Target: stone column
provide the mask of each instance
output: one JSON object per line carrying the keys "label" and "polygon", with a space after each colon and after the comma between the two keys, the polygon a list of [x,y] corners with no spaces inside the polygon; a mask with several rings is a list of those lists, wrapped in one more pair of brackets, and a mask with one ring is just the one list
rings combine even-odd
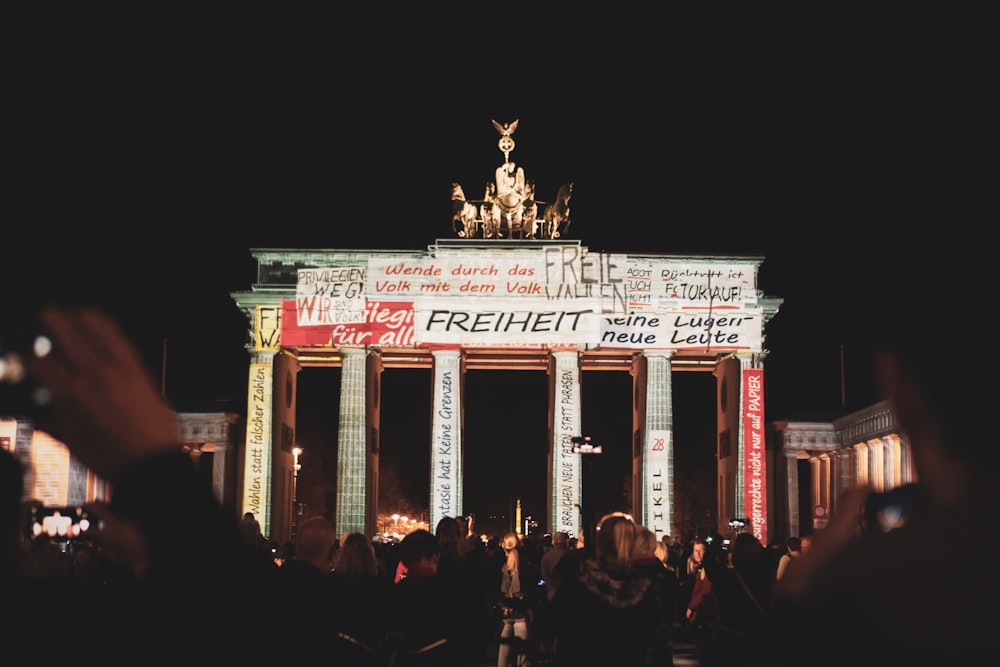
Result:
{"label": "stone column", "polygon": [[672,372],[670,351],[643,351],[646,367],[645,406],[641,473],[638,477],[642,486],[641,493],[640,522],[661,537],[675,534],[672,523],[674,507],[674,447],[672,427]]}
{"label": "stone column", "polygon": [[366,425],[365,402],[366,364],[367,353],[364,349],[345,347],[341,349],[342,363],[338,437],[336,511],[335,526],[340,536],[350,532],[365,532],[366,485]]}
{"label": "stone column", "polygon": [[461,420],[462,409],[461,396],[461,353],[457,350],[436,350],[432,352],[434,360],[433,375],[431,441],[429,525],[432,532],[442,518],[446,516],[454,517],[463,514],[463,456]]}
{"label": "stone column", "polygon": [[[836,451],[839,461],[837,473],[837,484],[833,504],[836,505],[836,500],[851,487],[852,473],[852,452],[850,448],[844,448]],[[831,512],[835,508],[831,507]]]}
{"label": "stone column", "polygon": [[768,541],[768,458],[766,444],[766,409],[763,382],[763,369],[764,353],[751,354],[739,353],[735,355],[739,363],[738,393],[737,436],[734,500],[735,516],[748,518],[753,535],[765,545]]}
{"label": "stone column", "polygon": [[833,478],[831,472],[831,458],[829,454],[825,452],[818,455],[820,475],[819,479],[818,496],[810,509],[810,512],[817,505],[821,505],[827,508],[831,507],[832,497]]}
{"label": "stone column", "polygon": [[87,495],[89,471],[86,466],[71,454],[69,460],[67,487],[67,505],[82,505],[88,501]]}
{"label": "stone column", "polygon": [[912,449],[907,435],[902,433],[898,433],[894,436],[898,438],[898,444],[900,451],[900,460],[902,480],[903,484],[917,481],[917,477],[915,467],[912,456]]}
{"label": "stone column", "polygon": [[797,452],[785,450],[786,480],[786,500],[789,532],[789,536],[798,536],[802,535],[800,526],[801,520],[799,512],[799,488],[798,457]]}
{"label": "stone column", "polygon": [[582,499],[582,455],[572,453],[572,437],[581,435],[581,391],[578,353],[574,351],[553,351],[551,355],[554,363],[554,378],[550,384],[552,393],[550,400],[553,417],[550,446],[551,470],[551,509],[549,523],[553,532],[561,531],[577,537],[583,526],[581,513]]}
{"label": "stone column", "polygon": [[33,460],[34,428],[33,421],[24,419],[16,419],[15,434],[12,452],[21,464],[24,471],[24,500],[32,499],[37,475]]}
{"label": "stone column", "polygon": [[752,357],[746,354],[737,354],[736,359],[740,362],[739,384],[739,408],[736,433],[737,450],[736,463],[734,496],[735,504],[735,517],[747,517],[747,510],[745,500],[745,463],[746,459],[744,421],[743,416],[746,410],[747,400],[744,391],[744,380],[743,371],[754,367]]}
{"label": "stone column", "polygon": [[[220,504],[227,505],[225,489],[226,489],[226,472],[227,462],[232,453],[232,449],[226,440],[226,442],[217,442],[213,443],[212,452],[212,483],[213,493]],[[228,427],[225,432],[228,437]]]}
{"label": "stone column", "polygon": [[273,446],[272,412],[273,364],[276,350],[252,350],[249,371],[243,481],[241,514],[252,512],[260,523],[263,534],[269,535],[271,528],[271,465]]}
{"label": "stone column", "polygon": [[809,497],[810,501],[809,505],[810,511],[818,504],[822,504],[821,498],[822,494],[821,488],[822,482],[822,464],[819,456],[814,455],[809,458],[809,463],[811,475],[810,493]]}
{"label": "stone column", "polygon": [[881,443],[878,439],[873,439],[865,441],[864,445],[867,449],[868,455],[868,482],[869,488],[876,492],[880,493],[885,491],[884,478],[885,469],[884,462],[884,452]]}

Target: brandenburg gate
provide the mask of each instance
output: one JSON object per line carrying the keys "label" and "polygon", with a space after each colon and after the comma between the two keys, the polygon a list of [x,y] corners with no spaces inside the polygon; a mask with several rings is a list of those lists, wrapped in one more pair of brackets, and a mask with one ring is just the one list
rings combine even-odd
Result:
{"label": "brandenburg gate", "polygon": [[[231,295],[250,323],[247,422],[241,500],[242,511],[257,514],[265,533],[282,540],[291,534],[298,370],[316,366],[341,368],[335,522],[338,532],[375,533],[379,468],[380,374],[386,368],[431,368],[432,417],[427,447],[430,459],[429,524],[433,528],[442,517],[463,515],[463,377],[469,369],[543,369],[548,376],[547,490],[544,530],[577,534],[582,528],[582,454],[573,452],[572,438],[581,435],[581,374],[593,370],[618,370],[632,374],[632,515],[659,535],[674,533],[672,373],[686,371],[713,372],[717,379],[718,517],[747,517],[750,531],[767,544],[768,499],[763,378],[765,325],[777,312],[782,299],[764,296],[756,284],[763,257],[616,253],[592,250],[566,237],[570,187],[560,188],[561,209],[536,215],[539,204],[516,189],[524,180],[520,174],[496,201],[456,199],[456,239],[438,239],[424,250],[252,249],[259,271],[250,290]],[[514,124],[498,126],[504,158],[496,180],[508,171]]]}

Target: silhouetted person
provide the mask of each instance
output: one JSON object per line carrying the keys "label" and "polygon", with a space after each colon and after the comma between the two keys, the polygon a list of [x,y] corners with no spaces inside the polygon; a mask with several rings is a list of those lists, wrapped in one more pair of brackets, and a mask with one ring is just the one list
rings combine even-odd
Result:
{"label": "silhouetted person", "polygon": [[289,598],[287,607],[291,609],[311,609],[310,614],[300,617],[304,627],[319,631],[328,626],[334,617],[337,603],[335,584],[332,573],[338,538],[333,524],[323,516],[313,516],[300,523],[293,541],[292,558],[286,559],[278,570],[278,578]]}
{"label": "silhouetted person", "polygon": [[715,667],[718,663],[717,639],[719,619],[719,601],[714,589],[713,575],[724,569],[726,564],[725,553],[702,538],[693,538],[691,553],[687,561],[687,574],[683,580],[682,594],[686,597],[684,604],[684,618],[688,623],[687,630],[693,638],[699,665],[703,667]]}
{"label": "silhouetted person", "polygon": [[469,596],[469,603],[477,606],[474,628],[468,640],[479,645],[478,651],[484,654],[488,642],[492,639],[493,629],[491,622],[491,602],[497,593],[493,583],[498,580],[492,561],[487,557],[483,543],[470,533],[470,520],[467,516],[447,517],[440,519],[435,530],[441,552],[437,576],[449,579]]}
{"label": "silhouetted person", "polygon": [[706,662],[706,667],[713,665],[732,667],[752,664],[752,648],[765,614],[770,605],[770,594],[774,579],[771,562],[763,546],[753,534],[744,532],[736,536],[729,551],[729,564],[718,558],[707,560],[705,568],[712,585],[718,611],[714,650],[712,660]]}
{"label": "silhouetted person", "polygon": [[359,532],[351,532],[344,537],[340,547],[336,552],[336,559],[331,577],[335,600],[336,615],[335,626],[339,631],[372,646],[385,640],[387,607],[393,583],[381,574],[373,543],[367,536]]}
{"label": "silhouetted person", "polygon": [[545,582],[546,599],[551,600],[554,596],[562,579],[566,577],[568,572],[576,573],[575,561],[570,568],[565,564],[560,565],[564,556],[572,559],[568,547],[569,538],[567,532],[558,531],[552,534],[552,548],[543,555],[540,563],[541,577]]}
{"label": "silhouetted person", "polygon": [[263,551],[268,551],[268,541],[262,532],[261,526],[254,513],[247,511],[243,516],[239,523],[239,528],[242,536],[247,543]]}
{"label": "silhouetted person", "polygon": [[422,664],[448,666],[468,666],[477,664],[482,658],[482,647],[476,637],[479,608],[474,595],[459,585],[456,579],[438,576],[438,566],[440,555],[437,538],[427,530],[418,529],[405,536],[399,546],[399,555],[407,570],[405,578],[393,585],[388,606],[387,631],[400,638],[401,650],[412,651],[421,650],[428,661]]}
{"label": "silhouetted person", "polygon": [[[654,532],[645,526],[637,525],[635,542],[632,555],[633,570],[638,574],[647,576],[654,581],[655,594],[658,598],[656,608],[658,619],[655,638],[650,638],[645,664],[669,667],[673,664],[673,626],[677,618],[676,610],[679,585],[676,573],[666,565],[667,553],[665,544],[658,540]],[[656,554],[660,551],[662,558]]]}
{"label": "silhouetted person", "polygon": [[637,534],[636,525],[629,516],[620,513],[613,513],[602,518],[595,533],[594,557],[585,561],[578,577],[564,580],[547,608],[557,642],[556,665],[644,665],[650,649],[656,642],[660,615],[656,580],[632,564],[632,554]]}

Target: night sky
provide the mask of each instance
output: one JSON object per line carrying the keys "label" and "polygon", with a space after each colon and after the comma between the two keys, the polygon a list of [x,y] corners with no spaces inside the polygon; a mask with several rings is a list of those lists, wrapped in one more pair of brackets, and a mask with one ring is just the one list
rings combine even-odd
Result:
{"label": "night sky", "polygon": [[[878,320],[870,305],[886,271],[913,271],[914,282],[945,276],[966,228],[980,224],[968,197],[984,179],[968,166],[968,128],[924,103],[936,92],[948,95],[954,117],[977,96],[943,75],[844,60],[758,62],[745,54],[729,61],[663,65],[652,46],[606,57],[599,68],[570,48],[550,58],[522,49],[515,64],[525,76],[506,86],[503,63],[488,55],[435,59],[420,53],[364,73],[334,53],[318,59],[252,52],[240,61],[220,52],[205,60],[104,52],[48,60],[12,85],[14,174],[8,179],[0,289],[8,325],[45,300],[97,303],[116,314],[138,343],[158,381],[165,361],[167,398],[180,410],[245,405],[248,357],[244,347],[247,323],[228,294],[249,289],[256,277],[250,248],[424,249],[438,238],[451,238],[451,183],[459,182],[469,198],[477,198],[503,158],[492,121],[519,121],[512,158],[536,184],[538,199],[551,199],[563,182],[574,182],[570,235],[592,251],[764,256],[759,283],[765,294],[786,300],[766,332],[765,392],[768,420],[857,409],[877,399],[868,357],[871,326]],[[543,514],[545,397],[544,373],[474,371],[467,376],[465,509],[482,515],[507,508],[512,497],[524,497],[530,513]],[[406,480],[427,476],[428,372],[389,370],[383,382],[383,457],[400,468],[403,493],[425,494]],[[628,373],[584,373],[583,428],[607,439],[600,487],[606,490],[627,463],[631,417]],[[675,373],[675,419],[678,461],[701,461],[713,445],[712,375]],[[335,432],[337,375],[309,370],[302,373],[299,439],[305,448],[304,467],[316,462],[316,447]],[[910,261],[915,244],[930,250],[931,263]]]}

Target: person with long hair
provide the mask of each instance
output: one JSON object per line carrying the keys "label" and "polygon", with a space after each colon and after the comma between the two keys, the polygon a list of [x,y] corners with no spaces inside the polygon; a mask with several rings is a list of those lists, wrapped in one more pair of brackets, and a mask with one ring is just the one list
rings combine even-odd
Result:
{"label": "person with long hair", "polygon": [[637,567],[633,560],[640,526],[625,512],[614,512],[601,518],[594,536],[594,553],[582,563],[578,576],[563,581],[548,606],[548,615],[556,641],[556,654],[552,664],[577,666],[584,664],[607,665],[670,665],[669,651],[657,651],[661,613],[658,578],[651,575],[647,567]]}
{"label": "person with long hair", "polygon": [[529,635],[528,603],[526,592],[526,582],[521,581],[520,556],[520,539],[515,532],[507,532],[501,540],[501,546],[505,555],[500,588],[502,612],[503,616],[498,653],[498,667],[522,667],[528,663],[525,650]]}
{"label": "person with long hair", "polygon": [[710,548],[706,539],[696,537],[693,541],[692,552],[687,561],[687,574],[684,580],[684,618],[689,624],[687,629],[694,639],[699,664],[706,666],[715,664],[716,640],[719,613],[718,602],[711,575],[719,571],[725,564],[725,558],[718,548]]}
{"label": "person with long hair", "polygon": [[386,630],[386,606],[393,584],[379,572],[378,563],[372,540],[361,532],[351,532],[344,536],[337,551],[331,577],[332,587],[335,593],[336,625],[339,631],[353,638],[372,644],[384,638]]}

